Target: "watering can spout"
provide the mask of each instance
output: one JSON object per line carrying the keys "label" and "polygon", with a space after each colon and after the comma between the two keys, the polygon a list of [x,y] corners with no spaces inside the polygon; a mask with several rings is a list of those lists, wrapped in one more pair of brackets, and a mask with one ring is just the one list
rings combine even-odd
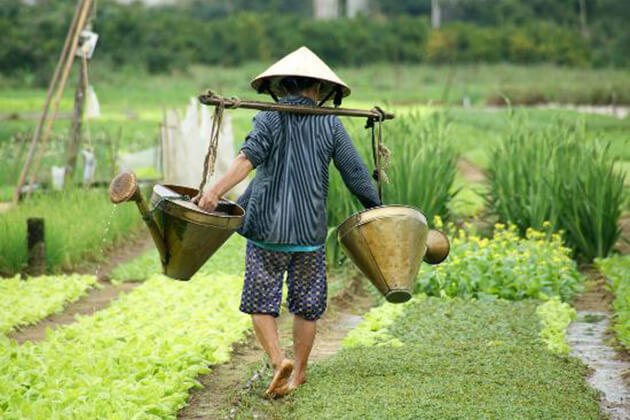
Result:
{"label": "watering can spout", "polygon": [[151,210],[147,205],[139,190],[136,176],[131,172],[123,172],[113,179],[110,185],[110,200],[116,204],[131,201],[135,202],[150,232],[161,259],[164,274],[174,279],[187,280],[205,263],[242,223],[245,211],[235,203],[222,199],[214,212],[206,212],[190,200],[198,194],[196,189],[172,185],[154,185],[151,199]]}
{"label": "watering can spout", "polygon": [[160,256],[160,260],[164,266],[168,263],[168,254],[164,238],[151,213],[138,187],[137,178],[133,172],[127,171],[121,173],[112,180],[109,189],[111,203],[118,204],[130,201],[134,201],[136,204],[144,222],[147,226]]}

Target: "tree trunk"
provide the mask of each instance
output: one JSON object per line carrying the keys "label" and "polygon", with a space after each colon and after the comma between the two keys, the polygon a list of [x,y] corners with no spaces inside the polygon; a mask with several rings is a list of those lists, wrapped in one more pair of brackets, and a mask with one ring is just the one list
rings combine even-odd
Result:
{"label": "tree trunk", "polygon": [[587,24],[587,19],[586,0],[579,0],[580,21],[581,33],[582,37],[587,38],[589,37],[589,32]]}
{"label": "tree trunk", "polygon": [[439,29],[441,24],[441,11],[440,9],[439,0],[431,0],[431,18],[432,28],[435,29]]}

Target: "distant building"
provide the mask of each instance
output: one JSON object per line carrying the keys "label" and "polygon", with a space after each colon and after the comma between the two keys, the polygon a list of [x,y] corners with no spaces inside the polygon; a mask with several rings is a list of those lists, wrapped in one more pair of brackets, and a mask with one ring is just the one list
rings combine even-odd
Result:
{"label": "distant building", "polygon": [[[148,6],[156,6],[173,4],[177,3],[177,0],[139,0],[143,3]],[[134,2],[138,0],[116,0],[118,3],[127,4],[133,3]]]}
{"label": "distant building", "polygon": [[331,19],[338,18],[340,14],[340,5],[338,0],[313,0],[313,14],[315,19]]}
{"label": "distant building", "polygon": [[369,0],[313,0],[313,15],[315,19],[333,19],[338,18],[343,14],[349,17],[354,17],[360,13],[367,13],[369,10]]}
{"label": "distant building", "polygon": [[364,13],[362,14],[367,14],[369,10],[369,0],[346,0],[346,16],[350,17],[354,17],[359,14]]}
{"label": "distant building", "polygon": [[[158,6],[163,5],[176,4],[178,0],[139,0],[143,3],[148,6]],[[119,3],[124,4],[130,4],[138,0],[115,0]],[[22,0],[23,3],[31,5],[37,3],[39,0]]]}

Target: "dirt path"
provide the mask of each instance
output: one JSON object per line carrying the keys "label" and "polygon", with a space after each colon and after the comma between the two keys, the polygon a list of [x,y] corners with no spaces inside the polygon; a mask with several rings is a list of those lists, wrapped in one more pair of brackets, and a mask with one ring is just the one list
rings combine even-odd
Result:
{"label": "dirt path", "polygon": [[104,263],[86,262],[85,265],[73,271],[88,274],[96,274],[99,278],[97,287],[91,289],[87,295],[65,307],[63,312],[51,315],[36,324],[25,327],[9,335],[20,344],[26,341],[39,341],[45,338],[47,329],[55,329],[61,326],[73,323],[76,315],[90,315],[108,306],[120,294],[129,292],[139,285],[139,283],[123,283],[119,285],[114,285],[108,280],[108,276],[115,267],[122,263],[132,259],[149,249],[153,245],[148,234],[138,237],[111,251],[106,258]]}
{"label": "dirt path", "polygon": [[[253,335],[246,343],[236,347],[231,360],[224,364],[214,367],[211,373],[197,378],[204,388],[192,391],[187,405],[178,414],[178,419],[209,419],[234,418],[238,416],[240,402],[236,391],[253,392],[254,384],[270,369],[262,362],[266,356]],[[318,323],[316,340],[309,363],[330,357],[340,349],[342,340],[362,319],[361,315],[373,305],[373,298],[366,293],[359,283],[353,283],[354,287],[350,292],[345,291],[339,296],[331,299],[327,312]],[[286,311],[277,319],[281,344],[289,357],[292,353],[291,340],[292,316]]]}
{"label": "dirt path", "polygon": [[478,166],[465,158],[461,157],[458,161],[457,164],[459,171],[467,182],[476,183],[485,181],[486,177],[484,171]]}
{"label": "dirt path", "polygon": [[619,225],[621,230],[621,235],[619,240],[615,246],[622,255],[626,255],[630,254],[630,212],[623,214],[619,221]]}
{"label": "dirt path", "polygon": [[578,311],[578,319],[571,324],[568,330],[568,343],[572,349],[572,355],[579,358],[593,370],[588,379],[590,385],[601,392],[601,402],[602,410],[613,420],[630,419],[630,384],[627,377],[630,372],[630,361],[626,355],[616,351],[610,344],[612,336],[609,329],[611,313],[610,306],[613,297],[606,287],[606,279],[596,270],[590,269],[585,271],[590,280],[587,285],[587,291],[581,294],[575,302],[575,306]]}

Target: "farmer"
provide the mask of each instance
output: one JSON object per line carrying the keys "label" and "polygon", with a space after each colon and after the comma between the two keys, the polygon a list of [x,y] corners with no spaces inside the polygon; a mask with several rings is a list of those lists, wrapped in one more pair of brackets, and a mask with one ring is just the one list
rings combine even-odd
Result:
{"label": "farmer", "polygon": [[[268,398],[284,396],[305,382],[307,364],[316,333],[316,322],[326,310],[327,288],[324,244],[327,236],[327,213],[326,206],[329,177],[329,163],[333,161],[348,188],[366,208],[377,206],[380,201],[367,168],[359,156],[340,120],[332,115],[303,115],[291,113],[265,111],[255,115],[252,129],[227,173],[201,196],[199,206],[207,210],[215,209],[220,198],[256,168],[256,176],[238,202],[246,211],[244,223],[239,233],[248,238],[245,267],[245,277],[240,310],[251,315],[256,336],[273,364],[275,376],[263,395]],[[332,97],[337,105],[351,92],[348,86],[318,57],[305,46],[278,61],[250,83],[260,93],[268,93],[283,104],[312,107]],[[287,273],[288,309],[294,316],[293,327],[294,363],[286,358],[280,346],[275,318],[280,312],[283,277]]]}

